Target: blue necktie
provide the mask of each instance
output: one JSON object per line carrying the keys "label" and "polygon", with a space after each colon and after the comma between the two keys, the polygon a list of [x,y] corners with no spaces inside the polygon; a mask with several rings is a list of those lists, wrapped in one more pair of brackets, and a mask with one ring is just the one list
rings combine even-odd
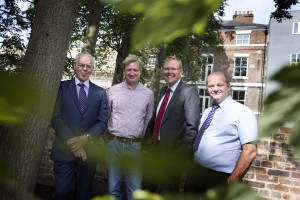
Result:
{"label": "blue necktie", "polygon": [[197,150],[203,135],[205,130],[209,127],[216,110],[219,106],[218,104],[213,103],[212,108],[206,119],[199,130],[193,145],[194,152],[198,151]]}
{"label": "blue necktie", "polygon": [[79,101],[81,113],[83,113],[86,107],[87,102],[87,98],[86,93],[84,89],[85,85],[83,84],[77,84],[80,86],[79,95]]}

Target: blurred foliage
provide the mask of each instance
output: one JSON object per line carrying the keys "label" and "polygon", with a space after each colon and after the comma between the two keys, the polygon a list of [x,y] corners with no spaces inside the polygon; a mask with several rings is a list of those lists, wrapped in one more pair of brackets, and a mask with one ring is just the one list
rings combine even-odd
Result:
{"label": "blurred foliage", "polygon": [[39,101],[39,93],[28,84],[27,83],[26,79],[8,72],[0,72],[0,79],[3,84],[0,84],[0,124],[13,124],[21,121],[25,114],[32,110],[36,106]]}
{"label": "blurred foliage", "polygon": [[275,81],[280,84],[278,89],[273,92],[266,98],[264,106],[263,114],[261,118],[259,126],[260,130],[261,136],[269,136],[275,133],[279,128],[287,125],[292,128],[290,139],[290,144],[295,148],[296,155],[299,159],[300,155],[300,116],[300,82],[299,84],[300,76],[300,64],[293,66],[287,65],[280,70],[270,78],[273,81]]}
{"label": "blurred foliage", "polygon": [[207,16],[209,16],[220,7],[222,0],[208,1],[197,2],[199,1],[176,0],[178,1],[168,0],[163,1],[159,0],[154,0],[150,1],[146,0],[129,0],[125,1],[113,0],[107,0],[120,9],[132,12],[143,13],[145,17],[137,24],[133,32],[132,45],[134,49],[139,49],[143,47],[148,43],[153,44],[159,44],[163,42],[170,42],[177,38],[192,32],[200,34],[202,33],[207,23]]}
{"label": "blurred foliage", "polygon": [[98,196],[91,199],[92,200],[115,200],[115,198],[114,197],[109,195],[104,195],[106,196]]}
{"label": "blurred foliage", "polygon": [[277,20],[277,22],[281,22],[284,19],[291,19],[292,17],[288,10],[290,10],[292,5],[295,5],[299,3],[299,0],[274,0],[276,10],[275,11],[271,13],[271,18],[273,18]]}
{"label": "blurred foliage", "polygon": [[[201,194],[177,193],[161,193],[163,194],[152,193],[146,190],[138,190],[133,193],[133,200],[172,200],[176,199],[193,200],[199,200],[197,199],[206,200],[253,200],[264,199],[259,197],[255,191],[251,189],[247,185],[240,183],[229,185],[222,185],[215,181],[215,186],[210,188]],[[154,180],[162,184],[167,180],[169,180],[170,176],[175,174],[177,175],[182,173],[182,169],[188,169],[186,156],[170,152],[162,152],[156,148],[148,148],[143,151],[142,161],[144,177],[147,181]],[[125,173],[128,168],[135,167],[135,162],[132,157],[121,156],[117,158],[117,164]],[[106,152],[105,146],[101,145],[95,145],[90,147],[94,152],[98,152],[95,155],[99,162],[102,163],[107,161],[105,155],[110,155]],[[201,171],[197,171],[203,178],[203,184],[206,184],[206,180],[213,178],[212,174],[206,173],[200,170]],[[100,197],[94,197],[93,200],[110,200],[113,196],[102,196]],[[203,188],[207,188],[207,185],[199,185],[199,189]]]}

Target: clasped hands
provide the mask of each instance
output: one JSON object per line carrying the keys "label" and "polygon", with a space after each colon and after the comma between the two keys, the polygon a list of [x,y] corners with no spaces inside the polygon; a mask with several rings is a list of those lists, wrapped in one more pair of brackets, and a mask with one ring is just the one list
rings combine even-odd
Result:
{"label": "clasped hands", "polygon": [[87,139],[86,135],[82,135],[80,136],[74,137],[68,140],[67,143],[68,146],[76,158],[78,158],[84,161],[87,159],[86,150],[85,152],[84,146],[87,141]]}

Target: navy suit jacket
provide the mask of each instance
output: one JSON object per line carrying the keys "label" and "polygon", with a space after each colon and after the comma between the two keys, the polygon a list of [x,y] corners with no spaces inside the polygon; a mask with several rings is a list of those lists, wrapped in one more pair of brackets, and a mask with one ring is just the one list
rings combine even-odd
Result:
{"label": "navy suit jacket", "polygon": [[73,154],[67,145],[67,140],[76,136],[79,136],[83,134],[90,134],[93,140],[97,140],[101,136],[106,133],[109,111],[108,102],[105,90],[89,81],[89,87],[87,107],[83,113],[81,113],[80,108],[77,91],[75,83],[75,78],[70,80],[61,82],[56,101],[51,121],[51,125],[55,131],[55,137],[52,148],[51,159],[59,161],[66,161],[66,162],[74,160],[75,158]]}
{"label": "navy suit jacket", "polygon": [[[193,143],[197,133],[200,119],[200,101],[198,93],[195,88],[180,81],[166,109],[161,123],[160,130],[160,146],[162,150],[171,151],[175,153],[182,153],[191,156],[193,155],[192,150]],[[156,112],[155,112],[148,125],[145,137],[145,141],[151,136],[153,132],[154,124],[156,117]],[[160,94],[160,99],[162,98],[167,88],[167,85],[161,89]]]}

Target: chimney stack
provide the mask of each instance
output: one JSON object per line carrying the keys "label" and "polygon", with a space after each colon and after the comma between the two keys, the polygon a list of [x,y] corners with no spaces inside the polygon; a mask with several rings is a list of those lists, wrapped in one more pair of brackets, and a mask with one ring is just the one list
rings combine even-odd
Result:
{"label": "chimney stack", "polygon": [[243,11],[242,12],[240,11],[235,11],[235,14],[233,16],[233,20],[235,21],[244,22],[253,23],[253,22],[254,14],[253,16],[252,11],[245,11],[247,12]]}

